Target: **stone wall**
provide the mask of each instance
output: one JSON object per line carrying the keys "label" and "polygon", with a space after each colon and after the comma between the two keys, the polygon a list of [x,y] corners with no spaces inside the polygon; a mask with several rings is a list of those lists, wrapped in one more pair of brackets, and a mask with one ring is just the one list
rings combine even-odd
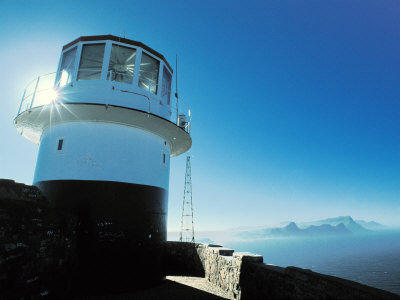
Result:
{"label": "stone wall", "polygon": [[[175,275],[196,276],[202,274],[213,284],[218,286],[231,295],[231,299],[250,299],[254,300],[261,299],[358,299],[400,299],[400,296],[351,281],[294,267],[283,268],[264,264],[262,256],[248,253],[236,253],[231,249],[227,249],[217,245],[211,245],[191,243],[169,242],[166,248],[167,274]],[[193,264],[194,260],[202,263]],[[178,271],[182,268],[182,272]]]}

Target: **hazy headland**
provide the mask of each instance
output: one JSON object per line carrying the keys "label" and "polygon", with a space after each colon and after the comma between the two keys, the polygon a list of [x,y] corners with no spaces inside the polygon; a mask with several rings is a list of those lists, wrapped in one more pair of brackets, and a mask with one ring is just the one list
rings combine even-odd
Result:
{"label": "hazy headland", "polygon": [[[296,266],[307,269],[352,280],[400,294],[400,228],[393,228],[374,221],[356,220],[349,216],[342,216],[322,220],[302,222],[283,222],[275,226],[243,227],[220,231],[195,232],[196,242],[219,244],[237,251],[251,252],[263,255],[265,263],[281,266]],[[171,241],[179,239],[179,232],[169,232],[168,237]]]}

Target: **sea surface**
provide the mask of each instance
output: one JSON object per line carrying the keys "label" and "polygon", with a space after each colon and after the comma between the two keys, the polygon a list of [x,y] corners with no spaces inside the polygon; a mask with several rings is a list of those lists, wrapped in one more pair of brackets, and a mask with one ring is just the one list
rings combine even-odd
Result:
{"label": "sea surface", "polygon": [[321,273],[340,277],[389,291],[400,295],[400,231],[380,231],[366,234],[354,234],[349,236],[297,238],[274,238],[245,242],[225,242],[223,246],[231,248],[238,252],[250,252],[263,255],[265,263],[284,267],[289,266],[295,266]]}

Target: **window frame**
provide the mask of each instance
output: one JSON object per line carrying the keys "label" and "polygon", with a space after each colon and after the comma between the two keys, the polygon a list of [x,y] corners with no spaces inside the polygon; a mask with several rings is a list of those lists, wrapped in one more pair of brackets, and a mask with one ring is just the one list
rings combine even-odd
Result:
{"label": "window frame", "polygon": [[[139,64],[138,70],[137,83],[136,87],[147,92],[152,95],[159,97],[160,97],[160,77],[162,72],[160,72],[161,68],[161,66],[163,63],[157,56],[153,55],[144,49],[143,48],[139,48],[141,49]],[[140,67],[142,60],[143,53],[150,57],[157,61],[158,61],[158,69],[157,84],[157,88],[156,93],[152,93],[152,92],[145,89],[139,86],[140,76]]]}
{"label": "window frame", "polygon": [[[105,58],[104,63],[106,72],[105,76],[105,80],[108,81],[118,84],[121,84],[130,86],[134,86],[136,74],[137,72],[137,60],[139,53],[138,48],[127,44],[115,42],[116,41],[108,41],[110,45],[108,46],[109,48],[107,59],[107,63]],[[132,81],[128,83],[119,81],[113,81],[109,79],[108,78],[108,74],[110,65],[112,49],[113,45],[114,45],[130,49],[135,50],[135,59],[133,72],[132,77]]]}
{"label": "window frame", "polygon": [[[104,73],[105,59],[107,52],[107,41],[94,41],[92,42],[86,42],[81,44],[79,55],[79,59],[78,68],[77,66],[75,81],[96,81],[103,80],[104,78]],[[82,55],[84,47],[89,45],[104,45],[103,57],[102,62],[101,69],[100,78],[96,79],[79,79],[78,76],[79,78],[80,67],[82,59]]]}
{"label": "window frame", "polygon": [[[61,155],[65,154],[65,143],[66,137],[64,136],[58,136],[56,139],[54,150],[54,154],[57,155]],[[61,140],[61,149],[59,149],[60,143]]]}
{"label": "window frame", "polygon": [[168,106],[171,106],[172,100],[171,101],[172,93],[173,75],[172,71],[171,73],[168,67],[163,63],[161,69],[162,67],[162,74],[160,75],[161,79],[161,87],[160,96],[161,100],[163,100],[162,89],[163,89],[164,79],[164,71],[165,69],[170,76],[171,76],[170,87],[170,93],[169,98],[166,103],[162,103]]}
{"label": "window frame", "polygon": [[80,57],[79,53],[80,49],[79,50],[79,45],[74,45],[69,48],[62,51],[61,56],[59,61],[59,65],[57,69],[55,84],[58,87],[60,87],[60,83],[62,74],[61,75],[62,70],[61,69],[66,52],[67,53],[75,49],[75,55],[74,62],[71,69],[70,82],[68,82],[62,86],[65,86],[72,83],[75,79],[76,63],[78,56]]}

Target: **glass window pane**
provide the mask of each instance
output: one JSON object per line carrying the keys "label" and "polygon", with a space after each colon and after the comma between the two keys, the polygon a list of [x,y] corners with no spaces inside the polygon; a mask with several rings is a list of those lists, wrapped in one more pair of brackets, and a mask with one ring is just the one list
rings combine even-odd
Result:
{"label": "glass window pane", "polygon": [[89,44],[83,46],[77,80],[97,80],[101,78],[102,65],[103,61],[104,54],[105,44]]}
{"label": "glass window pane", "polygon": [[157,94],[158,86],[159,61],[151,57],[145,53],[142,54],[142,55],[140,67],[140,73],[138,86],[142,88],[147,90],[154,94]]}
{"label": "glass window pane", "polygon": [[69,50],[63,54],[63,56],[62,60],[59,74],[57,76],[57,81],[59,81],[59,86],[63,86],[71,82],[72,80],[73,68],[74,68],[76,53],[77,47],[73,47],[75,48]]}
{"label": "glass window pane", "polygon": [[162,87],[161,96],[163,100],[163,102],[168,104],[169,105],[170,105],[171,87],[172,76],[165,66],[164,65],[163,72]]}
{"label": "glass window pane", "polygon": [[135,60],[136,56],[136,49],[134,49],[113,44],[112,47],[109,66],[108,71],[107,79],[110,79],[111,74],[111,80],[121,82],[128,83],[132,83],[133,77]]}

